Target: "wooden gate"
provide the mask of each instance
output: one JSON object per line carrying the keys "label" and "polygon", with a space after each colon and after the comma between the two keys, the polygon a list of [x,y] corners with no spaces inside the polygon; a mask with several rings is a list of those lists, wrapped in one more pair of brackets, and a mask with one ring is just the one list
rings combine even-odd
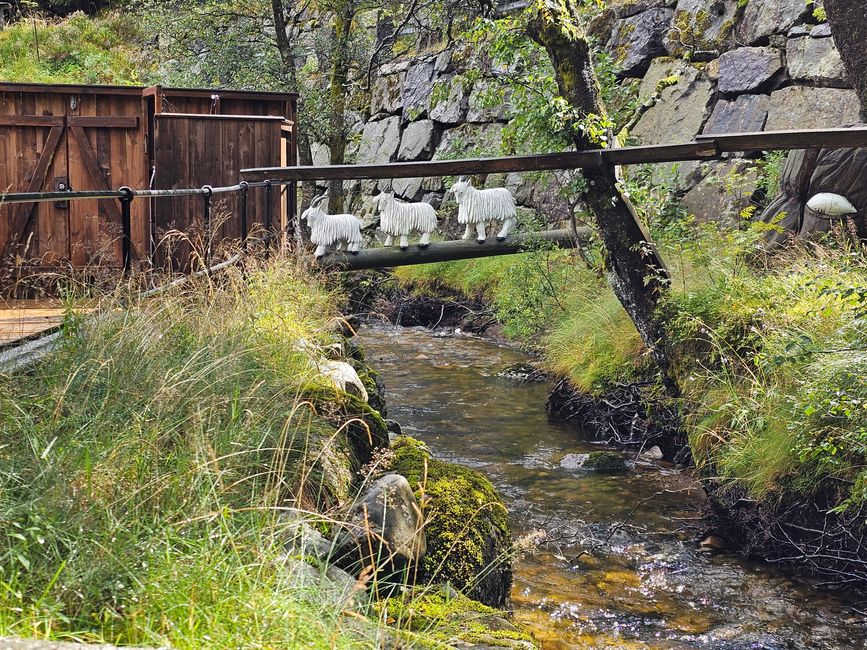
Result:
{"label": "wooden gate", "polygon": [[[180,187],[227,186],[239,183],[239,169],[252,166],[278,166],[285,157],[281,151],[281,137],[286,118],[263,116],[205,115],[168,113],[155,115],[154,188],[159,189],[176,189]],[[195,248],[200,254],[205,245],[203,197],[194,196],[154,200],[154,236],[158,263],[164,264],[170,259],[185,269]],[[259,228],[280,228],[285,202],[278,200],[278,188],[250,188],[246,225],[240,217],[240,195],[236,192],[213,196],[211,211],[212,242],[236,242]]]}
{"label": "wooden gate", "polygon": [[[5,192],[28,192],[103,189],[115,189],[123,184],[141,188],[147,179],[147,157],[141,144],[146,140],[140,89],[105,89],[90,87],[27,85],[0,89],[0,191]],[[85,201],[19,204],[0,207],[0,256],[8,263],[11,259],[40,267],[51,267],[68,262],[78,267],[99,266],[118,268],[122,265],[120,208],[116,201]],[[131,212],[134,257],[143,257],[147,249],[148,205],[141,201]]]}

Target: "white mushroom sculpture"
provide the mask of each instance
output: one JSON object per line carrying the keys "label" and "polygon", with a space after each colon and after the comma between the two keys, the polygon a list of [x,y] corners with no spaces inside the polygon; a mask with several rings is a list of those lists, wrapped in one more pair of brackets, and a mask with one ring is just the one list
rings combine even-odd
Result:
{"label": "white mushroom sculpture", "polygon": [[362,246],[361,220],[351,214],[328,215],[319,205],[327,198],[327,193],[313,200],[308,208],[301,216],[301,220],[306,220],[311,229],[311,242],[317,246],[314,254],[315,258],[321,258],[330,246],[335,246],[337,251],[345,249],[352,254],[357,254]]}
{"label": "white mushroom sculpture", "polygon": [[858,211],[848,199],[838,194],[832,193],[818,193],[811,198],[807,203],[807,207],[819,215],[828,218],[843,218],[857,213]]}
{"label": "white mushroom sculpture", "polygon": [[502,221],[502,227],[497,236],[498,241],[504,241],[517,222],[516,211],[516,200],[507,188],[475,189],[466,177],[460,177],[450,190],[454,195],[458,205],[458,222],[467,225],[462,239],[467,239],[471,238],[473,225],[476,230],[478,243],[483,244],[487,238],[486,231],[486,223],[494,221]]}
{"label": "white mushroom sculpture", "polygon": [[387,236],[384,246],[392,246],[396,236],[400,238],[399,243],[401,250],[406,250],[408,246],[408,235],[414,232],[420,232],[421,236],[418,244],[419,248],[426,248],[430,242],[430,235],[437,229],[437,214],[433,206],[427,203],[406,203],[395,199],[393,191],[379,193],[377,203],[380,216],[380,227]]}

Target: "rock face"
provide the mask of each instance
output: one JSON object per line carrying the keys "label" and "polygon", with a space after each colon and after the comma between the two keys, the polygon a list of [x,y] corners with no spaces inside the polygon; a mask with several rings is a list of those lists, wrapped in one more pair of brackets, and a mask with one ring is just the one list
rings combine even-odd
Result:
{"label": "rock face", "polygon": [[706,51],[722,51],[730,35],[738,10],[738,0],[678,0],[671,28],[666,37],[666,48],[672,56],[678,57],[684,54]]}
{"label": "rock face", "polygon": [[381,568],[385,567],[389,572],[405,570],[409,566],[418,564],[427,551],[426,539],[419,506],[407,479],[397,474],[389,474],[377,480],[364,491],[351,508],[335,540],[339,550],[339,564],[360,569],[372,565]]}
{"label": "rock face", "polygon": [[409,124],[403,131],[398,152],[398,160],[402,161],[425,160],[430,159],[434,149],[435,143],[436,129],[432,120],[421,120]]}
{"label": "rock face", "polygon": [[466,119],[468,108],[468,95],[465,88],[465,81],[458,77],[451,76],[438,81],[434,89],[431,101],[430,117],[437,122],[445,124],[459,124]]}
{"label": "rock face", "polygon": [[742,160],[733,160],[717,165],[714,170],[684,196],[681,203],[684,208],[701,222],[710,223],[715,222],[730,226],[738,226],[741,222],[740,213],[750,205],[759,178],[755,167],[750,162]]}
{"label": "rock face", "polygon": [[430,107],[434,69],[434,62],[422,62],[411,66],[407,70],[403,85],[402,96],[403,117],[404,121],[411,121],[427,115]]}
{"label": "rock face", "polygon": [[834,42],[832,38],[817,38],[807,37],[790,39],[787,46],[787,56],[789,72],[793,81],[815,85],[841,87],[845,87],[847,83],[844,66]]}
{"label": "rock face", "polygon": [[705,125],[703,133],[708,134],[719,134],[762,131],[767,120],[770,101],[769,95],[741,95],[732,101],[720,100],[716,105],[713,112]]}
{"label": "rock face", "polygon": [[719,60],[719,75],[718,88],[719,92],[725,95],[736,95],[760,92],[770,88],[778,83],[784,71],[783,59],[780,50],[768,47],[746,47],[737,49],[724,53]]}
{"label": "rock face", "polygon": [[765,41],[775,34],[785,34],[807,11],[807,4],[802,0],[761,0],[748,2],[742,18],[738,23],[736,33],[738,41],[748,45],[754,45]]}
{"label": "rock face", "polygon": [[858,123],[860,110],[857,95],[854,90],[793,86],[772,92],[769,108],[769,112],[765,130],[812,129],[839,127]]}
{"label": "rock face", "polygon": [[405,73],[399,73],[390,75],[377,77],[371,89],[371,113],[374,115],[382,113],[393,114],[400,112],[401,108],[403,79],[404,81]]}
{"label": "rock face", "polygon": [[468,108],[466,116],[467,121],[475,123],[494,122],[504,122],[509,120],[514,114],[511,108],[510,97],[512,93],[502,91],[491,83],[479,81],[475,84],[468,100]]}
{"label": "rock face", "polygon": [[357,159],[359,163],[387,163],[392,161],[400,143],[400,117],[390,117],[385,119],[369,122],[364,126],[358,152]]}
{"label": "rock face", "polygon": [[691,141],[701,130],[708,113],[708,109],[713,93],[713,87],[710,81],[698,70],[690,66],[681,68],[681,76],[677,84],[664,90],[658,103],[645,113],[633,131],[633,135],[639,139],[642,144],[650,145]]}
{"label": "rock face", "polygon": [[638,76],[646,72],[651,62],[655,57],[665,54],[664,38],[670,27],[674,14],[673,10],[663,7],[648,10],[616,21],[607,47],[615,56],[615,61],[620,68],[619,76],[624,77]]}
{"label": "rock face", "polygon": [[432,458],[423,443],[402,435],[392,443],[395,456],[391,469],[404,477],[427,498],[423,506],[428,553],[422,561],[421,578],[428,583],[449,583],[469,597],[492,607],[503,607],[508,601],[512,582],[511,559],[511,536],[505,507],[490,482],[479,472]]}

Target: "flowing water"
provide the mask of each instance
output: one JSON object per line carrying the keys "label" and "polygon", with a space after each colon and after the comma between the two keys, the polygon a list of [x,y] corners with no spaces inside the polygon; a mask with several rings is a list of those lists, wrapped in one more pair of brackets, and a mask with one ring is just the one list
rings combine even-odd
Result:
{"label": "flowing water", "polygon": [[549,421],[544,410],[546,387],[542,384],[523,384],[496,376],[502,368],[528,358],[514,349],[472,337],[435,334],[426,330],[374,325],[363,328],[359,338],[367,350],[368,360],[385,379],[389,416],[400,423],[404,432],[425,441],[437,457],[482,470],[494,483],[508,505],[516,538],[539,539],[542,530],[547,542],[534,546],[514,563],[513,601],[516,619],[534,631],[546,648],[768,648],[867,648],[865,620],[853,607],[779,571],[725,554],[708,555],[698,550],[694,532],[701,529],[702,492],[690,476],[661,462],[636,463],[626,475],[610,476],[561,468],[558,461],[567,453],[600,450],[600,446],[583,439],[575,428]]}

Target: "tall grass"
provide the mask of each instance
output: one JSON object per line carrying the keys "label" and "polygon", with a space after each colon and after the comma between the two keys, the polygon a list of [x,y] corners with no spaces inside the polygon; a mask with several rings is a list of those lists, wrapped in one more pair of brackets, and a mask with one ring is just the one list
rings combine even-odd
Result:
{"label": "tall grass", "polygon": [[[117,307],[116,295],[106,300],[97,318],[83,320],[69,313],[58,352],[29,371],[0,379],[0,634],[193,648],[374,646],[383,630],[364,619],[343,616],[346,603],[318,587],[306,569],[284,557],[281,511],[289,506],[323,512],[346,497],[350,479],[348,442],[333,401],[341,398],[322,381],[311,362],[323,346],[336,340],[334,297],[288,264],[233,272],[147,301]],[[327,394],[330,402],[319,404],[313,396]]]}

